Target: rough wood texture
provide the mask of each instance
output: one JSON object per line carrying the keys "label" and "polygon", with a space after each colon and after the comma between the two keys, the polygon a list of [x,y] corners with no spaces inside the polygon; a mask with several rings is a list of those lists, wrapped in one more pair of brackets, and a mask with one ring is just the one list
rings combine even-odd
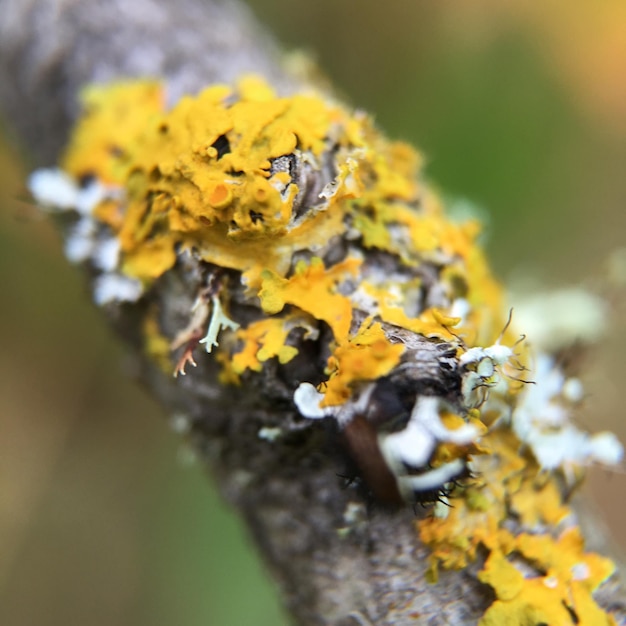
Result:
{"label": "rough wood texture", "polygon": [[181,94],[197,92],[203,85],[223,81],[230,82],[245,72],[257,72],[267,77],[271,83],[284,90],[294,84],[279,67],[277,50],[272,40],[261,31],[245,7],[235,2],[216,3],[188,0],[172,3],[155,0],[121,1],[39,0],[7,1],[0,3],[0,33],[2,54],[0,58],[0,91],[3,107],[13,126],[38,163],[53,164],[66,139],[68,128],[78,111],[76,96],[80,87],[90,82],[111,80],[117,77],[161,77],[166,78],[170,100],[175,102]]}
{"label": "rough wood texture", "polygon": [[[244,516],[262,554],[282,588],[285,603],[298,624],[364,625],[369,624],[474,624],[493,600],[491,589],[476,580],[480,562],[461,572],[444,572],[437,586],[425,583],[428,549],[418,543],[412,510],[386,511],[374,506],[348,534],[339,533],[348,503],[363,501],[353,490],[342,488],[343,454],[323,423],[308,424],[298,416],[291,402],[292,391],[309,367],[323,367],[323,355],[308,353],[287,368],[271,367],[245,380],[245,392],[217,384],[215,360],[204,355],[189,376],[173,381],[143,359],[136,350],[139,375],[167,409],[186,416],[194,442],[216,478],[224,497]],[[289,91],[298,85],[280,68],[276,47],[238,3],[228,2],[137,0],[132,2],[87,0],[1,0],[0,9],[0,102],[9,125],[38,164],[53,164],[76,114],[76,94],[82,84],[122,76],[158,76],[166,79],[171,99],[212,82],[232,80],[246,70],[264,74],[278,90]],[[193,268],[180,268],[163,279],[155,293],[164,310],[162,322],[165,332],[172,337],[189,311],[197,286]],[[130,347],[139,345],[136,312],[129,306],[111,320]],[[626,625],[626,607],[616,584],[602,588],[601,603]],[[416,351],[423,355],[424,379],[443,357],[417,345]],[[259,428],[280,426],[286,434],[273,443],[258,439]]]}

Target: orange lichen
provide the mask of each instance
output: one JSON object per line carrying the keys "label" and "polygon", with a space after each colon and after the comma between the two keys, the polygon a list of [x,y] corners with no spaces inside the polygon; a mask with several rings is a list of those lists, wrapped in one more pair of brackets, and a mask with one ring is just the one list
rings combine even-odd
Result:
{"label": "orange lichen", "polygon": [[[453,505],[445,519],[429,518],[417,522],[421,539],[433,548],[430,576],[436,581],[438,567],[460,569],[476,558],[481,545],[489,551],[489,556],[478,578],[494,588],[497,599],[482,619],[481,625],[502,624],[569,623],[573,612],[581,624],[612,624],[611,618],[598,607],[592,596],[593,591],[613,573],[614,566],[610,560],[584,551],[584,543],[579,530],[575,527],[566,530],[556,540],[544,530],[541,534],[521,534],[515,537],[501,525],[511,514],[518,516],[525,528],[555,528],[572,513],[563,503],[556,485],[551,477],[540,473],[534,460],[519,455],[517,439],[507,429],[497,429],[487,435],[483,441],[490,448],[488,456],[476,457],[477,476],[486,475],[453,500]],[[536,575],[528,577],[514,566],[514,555],[519,555],[536,569]]]}
{"label": "orange lichen", "polygon": [[330,376],[325,386],[325,394],[322,406],[330,406],[343,404],[352,394],[352,384],[358,381],[364,381],[375,380],[387,374],[398,364],[405,347],[401,344],[391,344],[387,338],[380,324],[374,323],[369,319],[364,321],[357,333],[348,341],[339,345],[330,358],[328,368]]}
{"label": "orange lichen", "polygon": [[286,339],[293,326],[289,324],[287,319],[281,318],[270,318],[251,323],[247,328],[238,330],[235,336],[236,340],[241,342],[243,349],[233,354],[230,366],[235,374],[239,375],[247,369],[254,371],[261,371],[262,363],[273,357],[277,357],[280,363],[285,364],[295,357],[298,351],[295,347],[286,345]]}
{"label": "orange lichen", "polygon": [[[94,175],[105,182],[126,185],[127,203],[123,225],[107,220],[119,233],[128,274],[142,278],[155,278],[173,265],[176,244],[186,243],[197,246],[207,261],[242,270],[265,258],[267,267],[283,275],[288,267],[287,251],[312,243],[302,240],[305,235],[321,243],[342,230],[341,215],[319,217],[315,225],[304,226],[293,221],[292,206],[299,189],[284,171],[270,172],[271,160],[291,153],[297,148],[319,155],[330,127],[342,112],[313,96],[275,97],[270,88],[259,80],[251,79],[239,86],[239,100],[233,104],[228,102],[235,92],[226,86],[209,87],[195,98],[184,98],[169,112],[163,111],[161,87],[153,83],[131,83],[87,90],[83,97],[88,108],[67,151],[63,167],[75,176]],[[277,249],[255,240],[285,235],[292,233],[292,240]],[[253,283],[259,272],[251,272]]]}
{"label": "orange lichen", "polygon": [[144,318],[143,325],[144,349],[152,358],[164,372],[171,372],[171,356],[170,342],[163,334],[160,329],[154,309]]}
{"label": "orange lichen", "polygon": [[506,489],[503,484],[492,484],[490,480],[489,484],[468,487],[462,497],[453,498],[453,505],[444,519],[429,517],[418,521],[417,525],[421,540],[432,548],[431,565],[431,575],[436,579],[438,567],[441,566],[445,569],[461,569],[476,558],[478,548],[482,545],[491,549],[511,542],[511,535],[498,526],[506,515],[505,501]]}
{"label": "orange lichen", "polygon": [[525,527],[535,527],[539,524],[543,523],[555,526],[565,519],[570,513],[569,508],[561,504],[561,498],[556,484],[546,477],[534,477],[526,475],[516,491],[511,490],[510,499],[510,508],[513,513],[518,516]]}
{"label": "orange lichen", "polygon": [[355,276],[361,262],[357,259],[352,258],[326,269],[322,260],[314,257],[309,264],[302,261],[297,264],[294,275],[289,279],[282,278],[268,269],[262,274],[262,284],[259,294],[263,310],[270,315],[280,312],[286,304],[292,304],[316,318],[325,321],[331,327],[338,343],[348,338],[352,315],[352,307],[349,299],[337,292],[337,287],[340,282],[351,276]]}
{"label": "orange lichen", "polygon": [[490,549],[496,548],[501,549],[510,543],[510,534],[499,527],[507,517],[510,497],[516,493],[519,501],[526,501],[529,509],[525,514],[544,518],[540,512],[543,501],[537,503],[533,500],[535,493],[533,484],[523,479],[527,472],[537,472],[536,464],[519,456],[517,452],[518,442],[508,430],[503,429],[492,432],[483,437],[481,444],[489,450],[489,454],[475,457],[476,471],[478,476],[484,473],[490,480],[480,480],[466,489],[462,496],[454,499],[454,506],[445,519],[427,518],[417,523],[421,539],[433,549],[433,569],[440,563],[445,569],[462,567],[475,558],[478,548],[481,544]]}
{"label": "orange lichen", "polygon": [[521,534],[516,538],[512,549],[535,568],[536,575],[523,574],[503,552],[497,549],[492,551],[479,575],[481,581],[493,587],[497,597],[480,622],[482,626],[506,624],[530,624],[543,623],[550,624],[571,623],[574,615],[576,623],[589,626],[615,624],[614,620],[598,607],[590,594],[614,572],[614,566],[610,560],[583,551],[584,544],[578,529],[573,528],[565,531],[557,540],[548,535],[535,535]]}
{"label": "orange lichen", "polygon": [[460,318],[450,317],[437,308],[431,308],[422,312],[416,317],[412,317],[405,311],[404,304],[411,299],[406,297],[411,291],[418,292],[420,285],[420,280],[414,280],[400,284],[390,281],[378,286],[374,286],[366,281],[362,281],[361,288],[364,294],[373,299],[371,309],[385,322],[399,326],[428,337],[435,337],[449,340],[455,338],[455,334],[451,329],[455,327],[461,322]]}
{"label": "orange lichen", "polygon": [[498,551],[493,551],[487,560],[485,569],[479,574],[479,580],[495,588],[497,598],[480,621],[481,626],[495,626],[519,624],[564,624],[571,623],[571,615],[567,607],[562,601],[564,591],[561,585],[546,584],[546,578],[540,577],[528,580]]}
{"label": "orange lichen", "polygon": [[[82,238],[96,230],[111,243],[108,269],[124,288],[147,289],[170,269],[191,259],[203,267],[190,323],[172,341],[162,336],[154,309],[148,310],[143,325],[145,349],[163,367],[171,367],[170,349],[183,350],[177,370],[181,374],[201,341],[216,347],[222,383],[240,384],[244,372],[260,372],[270,358],[287,365],[298,353],[293,329],[308,337],[330,328],[322,354],[329,355],[323,383],[304,390],[314,418],[341,410],[371,382],[413,365],[394,326],[443,347],[448,361],[455,359],[462,390],[456,406],[433,405],[420,435],[432,443],[422,461],[432,470],[451,465],[469,466],[474,478],[451,494],[452,508],[416,522],[421,539],[432,548],[430,576],[436,580],[438,568],[462,568],[484,551],[489,554],[479,579],[493,587],[496,597],[481,624],[569,623],[573,613],[580,624],[611,624],[610,618],[596,606],[591,593],[613,571],[610,561],[584,552],[580,533],[571,529],[555,539],[544,530],[566,522],[570,513],[554,475],[542,470],[530,443],[511,426],[526,386],[521,374],[531,359],[506,321],[502,287],[493,276],[478,241],[480,227],[476,221],[456,222],[446,217],[439,199],[419,178],[420,156],[406,144],[390,141],[377,131],[369,118],[314,94],[278,97],[262,79],[247,76],[234,87],[215,85],[165,111],[162,86],[146,81],[91,88],[82,95],[86,110],[66,151],[63,167],[81,189],[94,177],[106,191],[89,212]],[[515,537],[503,523],[513,517],[527,532]],[[530,412],[538,400],[526,392]],[[419,404],[409,418],[419,423]],[[94,235],[93,250],[103,242]],[[257,313],[237,313],[246,306]],[[469,439],[454,437],[470,430]],[[520,562],[536,574],[517,568]]]}
{"label": "orange lichen", "polygon": [[[438,466],[444,463],[448,463],[459,458],[465,458],[468,454],[475,455],[487,454],[492,452],[485,440],[481,440],[462,446],[452,443],[440,443],[434,456],[430,463],[434,466]],[[489,431],[484,423],[479,419],[477,410],[465,416],[445,410],[440,410],[440,416],[441,422],[448,430],[453,431],[458,430],[468,424],[472,425],[481,438]]]}
{"label": "orange lichen", "polygon": [[73,133],[62,162],[63,169],[77,178],[96,177],[107,183],[123,184],[125,179],[129,144],[133,143],[144,131],[148,122],[160,114],[164,105],[164,91],[161,82],[147,81],[130,81],[104,86],[95,85],[87,88],[81,93],[82,116]]}
{"label": "orange lichen", "polygon": [[533,563],[536,567],[565,581],[576,581],[592,592],[613,573],[615,567],[611,560],[592,553],[584,553],[584,541],[579,529],[574,527],[565,530],[556,540],[547,535],[539,535],[521,534],[516,538],[515,547],[524,557]]}

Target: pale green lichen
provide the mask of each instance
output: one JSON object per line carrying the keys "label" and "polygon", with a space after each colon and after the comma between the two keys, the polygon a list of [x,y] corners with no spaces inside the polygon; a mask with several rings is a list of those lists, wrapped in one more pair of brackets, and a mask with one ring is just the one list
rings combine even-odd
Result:
{"label": "pale green lichen", "polygon": [[223,329],[237,330],[240,325],[226,316],[223,310],[218,296],[214,295],[211,299],[212,305],[212,312],[207,332],[205,336],[198,342],[205,345],[206,352],[210,353],[213,347],[219,347],[217,339],[219,332]]}

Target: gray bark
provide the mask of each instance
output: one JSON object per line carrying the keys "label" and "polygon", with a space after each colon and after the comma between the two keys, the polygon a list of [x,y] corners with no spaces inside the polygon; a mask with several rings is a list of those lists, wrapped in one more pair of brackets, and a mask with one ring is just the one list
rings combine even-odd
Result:
{"label": "gray bark", "polygon": [[[285,604],[298,624],[356,625],[361,624],[474,624],[493,600],[490,589],[476,580],[481,560],[462,571],[443,572],[437,585],[426,583],[429,550],[417,540],[413,510],[389,511],[373,505],[347,535],[337,530],[347,525],[343,515],[349,502],[364,502],[355,489],[344,489],[338,474],[345,470],[345,453],[323,423],[309,423],[299,417],[291,400],[297,382],[310,379],[311,370],[323,370],[326,356],[300,344],[301,356],[287,367],[269,364],[262,373],[244,377],[244,391],[217,384],[217,367],[210,355],[203,355],[186,377],[168,378],[141,355],[138,324],[141,312],[133,306],[109,309],[111,321],[135,354],[139,375],[168,411],[185,415],[194,444],[216,479],[222,494],[243,515],[262,555],[280,585]],[[157,76],[165,79],[171,101],[213,82],[231,82],[242,73],[252,71],[264,75],[281,92],[298,88],[297,81],[282,69],[277,47],[239,3],[192,0],[132,0],[0,0],[0,102],[9,126],[38,164],[53,165],[77,114],[76,93],[86,83],[130,76]],[[149,297],[161,306],[163,331],[172,338],[187,317],[198,286],[197,266],[179,266],[161,279]],[[443,358],[413,336],[414,352],[423,368],[414,375],[419,384],[428,387]],[[616,581],[604,586],[599,598],[620,623],[626,624],[626,607]],[[279,427],[283,434],[273,443],[258,438],[262,427]]]}
{"label": "gray bark", "polygon": [[67,137],[68,129],[78,113],[77,93],[80,87],[91,82],[108,81],[122,77],[156,77],[166,79],[169,99],[174,102],[184,93],[196,93],[203,86],[216,82],[230,82],[247,71],[263,75],[280,90],[294,86],[294,80],[287,77],[280,67],[278,51],[272,39],[261,30],[245,7],[237,2],[224,2],[137,0],[132,2],[97,0],[27,0],[23,2],[7,0],[0,3],[0,94],[3,108],[12,126],[38,163],[53,164]]}

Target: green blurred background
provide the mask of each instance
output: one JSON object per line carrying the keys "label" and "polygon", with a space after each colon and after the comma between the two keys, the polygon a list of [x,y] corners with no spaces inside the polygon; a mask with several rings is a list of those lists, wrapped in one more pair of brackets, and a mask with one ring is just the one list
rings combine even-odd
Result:
{"label": "green blurred background", "polygon": [[[271,582],[254,555],[239,521],[223,507],[193,456],[152,402],[131,382],[123,353],[92,306],[80,273],[65,264],[58,235],[28,202],[23,185],[26,170],[14,148],[0,146],[0,286],[0,614],[0,624],[11,626],[87,624],[91,626],[173,624],[189,626],[278,626],[285,624]],[[501,0],[390,0],[332,1],[254,0],[253,9],[288,48],[309,51],[351,104],[372,112],[383,129],[420,147],[427,160],[427,174],[451,202],[470,201],[488,214],[488,247],[497,273],[505,279],[523,272],[550,286],[597,279],[610,250],[626,244],[626,5],[622,0],[588,2]],[[613,295],[616,323],[607,340],[588,360],[588,404],[579,421],[592,430],[612,428],[626,441],[621,383],[625,370],[624,293]],[[626,544],[624,474],[592,470],[588,486],[622,547]]]}

